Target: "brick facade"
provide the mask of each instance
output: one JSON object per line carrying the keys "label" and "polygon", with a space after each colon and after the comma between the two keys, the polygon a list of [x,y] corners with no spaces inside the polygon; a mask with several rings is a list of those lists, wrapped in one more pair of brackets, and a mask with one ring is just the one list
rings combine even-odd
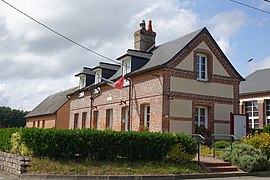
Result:
{"label": "brick facade", "polygon": [[[131,131],[138,131],[144,124],[144,105],[150,105],[150,118],[149,131],[162,132],[171,132],[172,123],[183,122],[190,129],[189,133],[195,133],[195,113],[197,107],[203,107],[207,108],[208,129],[214,133],[215,131],[215,125],[225,125],[227,128],[229,124],[229,116],[230,112],[239,114],[239,86],[241,79],[226,58],[212,38],[208,34],[202,33],[191,42],[187,48],[183,48],[173,59],[169,61],[165,67],[134,75],[129,77],[131,80],[131,88],[132,90],[130,102],[131,109],[130,128]],[[74,114],[78,113],[79,117],[78,128],[81,128],[81,116],[83,112],[87,112],[87,127],[94,127],[96,123],[97,129],[106,129],[106,118],[108,121],[108,113],[106,114],[106,110],[113,109],[113,118],[112,129],[118,131],[125,130],[125,121],[122,119],[126,116],[124,111],[129,105],[129,86],[125,87],[121,90],[115,89],[105,84],[100,86],[100,94],[93,99],[92,108],[90,98],[92,93],[85,91],[84,97],[80,98],[75,94],[71,95],[70,118],[70,128],[74,128]],[[198,85],[202,90],[204,86],[224,85],[232,89],[231,96],[225,95],[221,96],[208,93],[204,94],[181,91],[181,84],[179,84],[180,90],[178,91],[171,89],[172,84],[171,79],[176,78],[183,80],[189,80]],[[196,78],[196,58],[197,54],[204,54],[207,58],[207,81],[198,81]],[[182,107],[172,107],[172,101],[176,101],[183,104],[185,109],[190,106],[191,109],[187,112],[181,112],[176,116],[172,114],[172,108],[178,108],[180,112]],[[190,69],[177,68],[178,65],[187,58],[190,54],[192,55],[190,60],[193,65]],[[228,75],[214,74],[214,61],[220,65]],[[229,107],[227,111],[219,115],[218,113],[223,110],[221,106]],[[207,49],[198,46],[203,43],[206,45]],[[93,121],[90,126],[90,118]],[[187,105],[182,102],[189,102]],[[92,113],[92,118],[89,117]],[[225,130],[229,133],[228,129]],[[181,125],[178,127],[181,129]]]}

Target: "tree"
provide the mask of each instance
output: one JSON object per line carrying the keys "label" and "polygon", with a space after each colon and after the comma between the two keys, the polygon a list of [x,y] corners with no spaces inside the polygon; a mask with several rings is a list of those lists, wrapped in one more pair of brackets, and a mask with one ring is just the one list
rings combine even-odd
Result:
{"label": "tree", "polygon": [[8,107],[1,107],[0,105],[0,127],[24,127],[26,124],[26,119],[25,117],[29,112],[21,110],[12,109]]}

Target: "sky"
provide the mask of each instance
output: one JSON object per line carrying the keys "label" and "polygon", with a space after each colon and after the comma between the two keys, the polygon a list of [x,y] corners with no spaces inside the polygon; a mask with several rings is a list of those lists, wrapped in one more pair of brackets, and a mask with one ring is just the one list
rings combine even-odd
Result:
{"label": "sky", "polygon": [[[270,13],[266,13],[240,5],[229,0],[120,0],[45,0],[5,0],[10,4],[58,32],[83,45],[112,59],[122,56],[129,49],[133,49],[133,33],[139,29],[140,20],[152,20],[153,30],[157,33],[156,45],[162,44],[198,29],[206,27],[210,32],[237,71],[244,77],[259,69],[270,68]],[[79,79],[73,76],[84,67],[96,67],[100,61],[112,63],[60,37],[13,9],[0,0],[0,105],[18,109],[30,111],[49,95],[79,85]],[[263,0],[237,0],[252,6],[270,12],[270,3]],[[254,61],[248,62],[252,57]]]}

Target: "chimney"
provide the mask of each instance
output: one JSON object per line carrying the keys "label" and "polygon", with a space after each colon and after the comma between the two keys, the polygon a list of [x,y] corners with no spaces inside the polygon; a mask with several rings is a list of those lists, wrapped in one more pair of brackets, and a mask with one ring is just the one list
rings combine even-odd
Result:
{"label": "chimney", "polygon": [[145,20],[142,20],[142,22],[140,24],[141,29],[140,29],[134,33],[134,50],[142,51],[146,51],[150,49],[151,47],[155,45],[155,40],[156,34],[152,29],[152,21],[150,20],[149,19],[147,31],[146,29],[145,26],[146,28]]}

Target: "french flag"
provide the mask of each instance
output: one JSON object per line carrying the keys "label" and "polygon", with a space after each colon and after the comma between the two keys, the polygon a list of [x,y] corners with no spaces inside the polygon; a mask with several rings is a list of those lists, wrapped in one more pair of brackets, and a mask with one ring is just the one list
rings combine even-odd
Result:
{"label": "french flag", "polygon": [[116,89],[123,89],[124,79],[125,79],[123,75],[119,80],[115,82],[105,78],[101,77],[100,78],[107,84]]}

